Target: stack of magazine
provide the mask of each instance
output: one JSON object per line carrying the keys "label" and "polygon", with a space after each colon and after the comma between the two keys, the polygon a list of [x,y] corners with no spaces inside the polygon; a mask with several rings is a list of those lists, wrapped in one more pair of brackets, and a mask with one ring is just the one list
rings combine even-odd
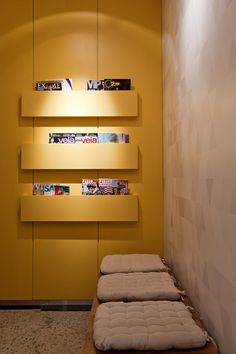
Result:
{"label": "stack of magazine", "polygon": [[128,134],[120,133],[49,133],[49,143],[54,144],[58,143],[63,144],[79,144],[104,143],[129,143],[129,136]]}
{"label": "stack of magazine", "polygon": [[[118,90],[131,90],[131,79],[103,79],[101,80],[88,80],[87,83],[87,90],[93,90],[98,91],[103,90],[107,91],[107,90],[111,91]],[[70,78],[51,78],[53,79],[48,79],[40,81],[36,81],[35,88],[38,91],[71,91],[72,89],[72,79]]]}
{"label": "stack of magazine", "polygon": [[33,188],[33,195],[69,195],[70,193],[70,188],[68,185],[56,184],[46,184],[34,183]]}
{"label": "stack of magazine", "polygon": [[97,179],[82,179],[82,195],[127,195],[128,193],[128,180],[114,179],[104,178],[101,178]]}

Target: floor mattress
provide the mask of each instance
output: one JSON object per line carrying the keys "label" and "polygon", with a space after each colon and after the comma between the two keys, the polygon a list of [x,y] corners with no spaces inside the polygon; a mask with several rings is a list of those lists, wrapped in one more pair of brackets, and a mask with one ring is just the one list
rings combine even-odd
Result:
{"label": "floor mattress", "polygon": [[143,273],[137,272],[139,273],[115,273],[101,276],[98,282],[97,291],[97,297],[101,302],[112,301],[135,301],[158,300],[176,300],[180,298],[182,292],[175,286],[172,278],[168,272],[157,272]]}
{"label": "floor mattress", "polygon": [[100,269],[101,273],[105,274],[118,273],[144,272],[153,272],[166,271],[167,268],[162,261],[159,255],[155,254],[128,254],[126,255],[109,255],[104,257],[101,263]]}
{"label": "floor mattress", "polygon": [[129,303],[119,302],[110,302],[99,305],[95,315],[93,329],[93,338],[95,346],[98,350],[104,351],[111,350],[160,350],[176,348],[177,349],[186,349],[203,347],[206,343],[206,336],[200,327],[196,324],[187,308],[182,302],[174,301],[145,301],[143,302],[133,302]]}

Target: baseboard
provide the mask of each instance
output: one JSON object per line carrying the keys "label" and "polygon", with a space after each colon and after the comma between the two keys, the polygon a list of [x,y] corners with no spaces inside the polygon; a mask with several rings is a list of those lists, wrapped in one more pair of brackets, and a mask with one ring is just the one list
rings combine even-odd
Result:
{"label": "baseboard", "polygon": [[1,301],[0,302],[0,309],[3,310],[13,310],[38,309],[42,311],[89,311],[91,310],[92,302],[91,300],[30,300],[14,300],[6,301],[8,300],[3,300]]}

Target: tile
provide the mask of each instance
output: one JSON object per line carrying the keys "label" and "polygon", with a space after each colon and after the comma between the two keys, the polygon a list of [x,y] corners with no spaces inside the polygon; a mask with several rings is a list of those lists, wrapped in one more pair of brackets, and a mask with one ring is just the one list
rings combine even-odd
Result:
{"label": "tile", "polygon": [[[165,218],[168,223],[165,235],[170,242],[166,242],[165,251],[169,256],[177,274],[193,297],[209,328],[217,340],[222,354],[231,354],[236,352],[235,319],[236,315],[229,305],[236,297],[236,259],[235,255],[236,243],[235,231],[236,227],[236,165],[235,161],[236,143],[236,25],[236,2],[232,0],[187,0],[164,0],[163,5],[163,42],[164,64],[163,79],[164,89],[163,94],[164,110],[163,122],[164,136],[169,137],[169,146],[164,141],[164,165],[167,165],[164,176],[165,190],[164,201],[167,206],[165,210]],[[225,330],[229,322],[229,331]],[[171,229],[171,235],[167,234]]]}

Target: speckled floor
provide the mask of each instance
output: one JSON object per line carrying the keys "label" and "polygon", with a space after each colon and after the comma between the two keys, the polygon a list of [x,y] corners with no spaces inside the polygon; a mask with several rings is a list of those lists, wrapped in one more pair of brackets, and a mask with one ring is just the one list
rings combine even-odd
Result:
{"label": "speckled floor", "polygon": [[3,354],[81,354],[87,329],[87,323],[90,312],[88,311],[68,311],[64,312],[58,311],[53,312],[51,311],[29,310],[0,310],[0,353]]}

